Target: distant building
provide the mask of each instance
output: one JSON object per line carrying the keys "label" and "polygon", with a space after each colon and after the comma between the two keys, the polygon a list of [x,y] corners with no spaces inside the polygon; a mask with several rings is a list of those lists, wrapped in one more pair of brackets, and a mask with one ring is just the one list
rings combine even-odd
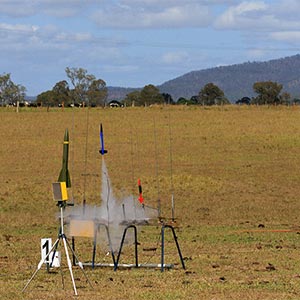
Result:
{"label": "distant building", "polygon": [[109,102],[109,107],[113,108],[114,107],[123,107],[123,104],[120,102],[116,100],[113,100]]}

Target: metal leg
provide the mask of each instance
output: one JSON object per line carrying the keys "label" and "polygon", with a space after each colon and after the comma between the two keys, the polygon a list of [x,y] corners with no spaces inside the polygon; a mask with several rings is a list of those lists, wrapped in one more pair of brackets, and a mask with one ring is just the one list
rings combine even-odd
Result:
{"label": "metal leg", "polygon": [[95,264],[96,253],[97,241],[97,234],[100,229],[101,226],[104,226],[106,231],[107,237],[108,242],[110,250],[111,253],[114,266],[115,266],[116,262],[114,252],[112,245],[111,238],[110,239],[109,229],[107,225],[105,224],[99,223],[97,226],[97,230],[95,230],[93,245],[92,262],[92,267],[94,270]]}
{"label": "metal leg", "polygon": [[114,270],[116,267],[116,262],[114,252],[112,245],[112,244],[109,232],[108,226],[104,225],[106,229],[108,241],[111,253],[114,266]]}
{"label": "metal leg", "polygon": [[[23,289],[22,291],[23,293],[40,269],[43,264],[47,259],[52,251],[56,251],[57,251],[58,245],[61,238],[63,241],[65,252],[67,258],[67,262],[72,282],[75,295],[78,295],[73,274],[71,260],[68,251],[68,246],[71,251],[73,255],[73,259],[74,257],[77,259],[78,263],[90,285],[92,286],[85,273],[83,269],[83,266],[81,262],[79,262],[78,258],[75,253],[68,241],[64,233],[63,226],[64,225],[63,220],[63,206],[60,206],[61,210],[61,227],[60,225],[59,235],[57,239],[50,250],[45,257],[39,263],[36,270]],[[55,252],[54,253],[55,256]]]}
{"label": "metal leg", "polygon": [[114,269],[115,272],[118,267],[118,265],[122,249],[125,239],[127,231],[129,228],[133,228],[135,235],[135,266],[138,267],[138,257],[137,240],[137,230],[135,225],[130,225],[126,227],[123,234],[121,242],[120,247],[117,258]]}
{"label": "metal leg", "polygon": [[[75,251],[75,239],[76,238],[72,237],[72,249],[74,253]],[[73,257],[73,266],[76,266],[76,260],[74,254]]]}
{"label": "metal leg", "polygon": [[164,270],[164,232],[165,226],[162,226],[161,233],[161,272],[165,271]]}
{"label": "metal leg", "polygon": [[[50,264],[50,269],[52,266],[55,255],[56,254],[59,242],[58,242],[57,242],[53,252],[53,255],[52,260]],[[61,227],[60,227],[58,235],[58,239],[56,240],[60,241],[59,240],[61,237],[62,231]]]}
{"label": "metal leg", "polygon": [[63,238],[62,236],[64,246],[67,259],[67,262],[71,278],[73,286],[74,292],[77,297],[77,294],[78,296],[76,287],[73,274],[72,269],[72,265],[69,255],[67,247],[66,238],[63,234]]}
{"label": "metal leg", "polygon": [[91,287],[93,288],[93,287],[84,270],[83,265],[79,260],[78,256],[76,254],[73,250],[67,238],[65,238],[67,244],[73,255],[76,259],[77,262],[78,260],[78,264],[82,271],[86,279]]}
{"label": "metal leg", "polygon": [[175,231],[173,227],[169,225],[168,224],[169,229],[170,227],[173,233],[173,235],[176,245],[177,249],[180,259],[182,266],[182,268],[185,270],[186,269],[184,261],[182,255],[179,245],[176,234],[175,235]]}
{"label": "metal leg", "polygon": [[182,266],[183,269],[186,269],[185,266],[184,262],[179,245],[176,234],[175,235],[175,231],[173,227],[174,226],[168,225],[163,225],[161,231],[161,240],[162,238],[161,246],[161,272],[165,271],[164,270],[164,234],[165,228],[170,228],[173,234],[173,236],[177,249],[180,259]]}
{"label": "metal leg", "polygon": [[58,238],[55,242],[52,247],[48,253],[45,257],[45,258],[40,261],[37,267],[37,268],[30,279],[29,279],[27,283],[24,287],[22,291],[23,292],[24,292],[30,283],[36,275],[38,271],[39,271],[43,264],[49,257],[50,254],[56,246],[56,249],[60,238]]}
{"label": "metal leg", "polygon": [[[96,226],[93,227],[95,227],[94,232],[93,248],[92,259],[92,269],[94,269],[95,261],[96,253],[97,237],[97,233]],[[98,230],[98,225],[97,228]]]}

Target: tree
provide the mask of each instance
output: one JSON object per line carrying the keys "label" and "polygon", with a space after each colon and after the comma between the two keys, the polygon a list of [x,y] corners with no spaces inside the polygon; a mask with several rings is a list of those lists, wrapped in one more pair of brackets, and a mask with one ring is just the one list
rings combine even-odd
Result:
{"label": "tree", "polygon": [[203,105],[215,105],[228,104],[229,102],[225,97],[224,92],[216,85],[212,83],[208,83],[203,87],[199,93],[199,103]]}
{"label": "tree", "polygon": [[26,89],[23,85],[16,84],[11,80],[9,72],[8,74],[3,74],[0,78],[0,98],[2,106],[5,104],[12,103],[19,101],[23,101],[25,96]]}
{"label": "tree", "polygon": [[67,75],[71,82],[74,88],[74,90],[69,94],[73,96],[74,104],[88,101],[92,106],[104,105],[107,97],[107,90],[105,81],[101,79],[96,79],[95,75],[87,74],[87,70],[80,68],[71,68],[67,67],[65,70]]}
{"label": "tree", "polygon": [[52,90],[53,94],[51,96],[52,100],[52,104],[56,105],[57,106],[59,104],[64,103],[64,105],[68,105],[71,104],[72,100],[70,96],[70,90],[67,81],[63,80],[56,83]]}
{"label": "tree", "polygon": [[55,98],[55,92],[54,94],[53,90],[49,90],[45,92],[43,92],[37,96],[36,102],[38,106],[53,106],[55,102],[54,100]]}
{"label": "tree", "polygon": [[151,84],[150,84],[148,85],[147,85],[141,90],[140,95],[140,102],[137,104],[142,105],[144,105],[161,104],[164,102],[164,98],[163,97],[160,93],[158,88]]}
{"label": "tree", "polygon": [[199,96],[192,96],[190,99],[190,104],[199,104]]}
{"label": "tree", "polygon": [[189,105],[190,104],[190,100],[185,99],[187,98],[181,97],[176,101],[178,102],[175,102],[179,105]]}
{"label": "tree", "polygon": [[10,74],[5,74],[1,76],[0,77],[0,94],[2,105],[3,106],[5,105],[3,104],[8,104],[10,99],[9,91],[10,81]]}
{"label": "tree", "polygon": [[283,104],[287,105],[291,104],[291,95],[287,92],[283,92],[280,96],[280,103]]}
{"label": "tree", "polygon": [[11,98],[14,102],[18,101],[20,102],[24,101],[24,100],[26,93],[26,88],[23,86],[19,84],[15,85],[17,84],[12,83],[12,85],[10,87],[10,92]]}
{"label": "tree", "polygon": [[141,96],[140,91],[136,90],[138,91],[134,91],[126,95],[126,97],[123,101],[124,105],[128,106],[132,106],[139,105]]}
{"label": "tree", "polygon": [[73,102],[78,103],[89,100],[87,98],[87,93],[92,82],[96,79],[94,75],[87,74],[87,70],[86,70],[82,68],[71,68],[67,67],[65,70],[68,78],[69,78],[74,88],[74,94],[73,94],[75,98]]}
{"label": "tree", "polygon": [[101,79],[96,80],[96,79],[92,81],[87,92],[87,96],[92,107],[93,106],[100,106],[98,105],[104,106],[106,102],[107,96],[108,91],[107,93],[106,83]]}
{"label": "tree", "polygon": [[279,95],[281,91],[283,86],[280,84],[275,82],[269,81],[265,81],[267,82],[258,82],[254,83],[253,87],[254,91],[259,95],[257,97],[253,99],[254,104],[261,104],[259,105],[266,104],[276,104],[280,102],[280,100]]}
{"label": "tree", "polygon": [[167,104],[174,104],[174,103],[173,99],[171,95],[167,93],[163,93],[161,94],[164,99],[164,103]]}

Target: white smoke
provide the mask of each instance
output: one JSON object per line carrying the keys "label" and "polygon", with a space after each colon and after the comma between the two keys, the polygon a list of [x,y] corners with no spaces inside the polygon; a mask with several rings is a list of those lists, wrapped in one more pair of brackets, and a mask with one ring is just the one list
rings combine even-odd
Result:
{"label": "white smoke", "polygon": [[[69,223],[70,236],[82,236],[94,238],[96,233],[97,243],[101,243],[101,246],[106,246],[109,251],[111,247],[115,251],[119,249],[123,233],[126,225],[140,223],[146,223],[150,218],[154,218],[157,214],[156,210],[150,209],[141,205],[137,199],[137,197],[132,196],[128,196],[118,200],[114,195],[106,164],[103,156],[102,161],[102,172],[101,205],[97,206],[85,205],[81,205],[73,207],[66,216],[66,219]],[[107,232],[105,225],[108,229],[109,235],[111,243],[109,244]],[[131,242],[130,236],[126,236],[126,241]]]}

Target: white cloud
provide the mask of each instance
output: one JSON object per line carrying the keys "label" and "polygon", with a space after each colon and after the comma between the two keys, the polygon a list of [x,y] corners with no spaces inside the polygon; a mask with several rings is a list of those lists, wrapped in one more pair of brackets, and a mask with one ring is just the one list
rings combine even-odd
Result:
{"label": "white cloud", "polygon": [[90,0],[84,0],[86,1],[78,0],[0,0],[0,15],[8,16],[13,17],[27,17],[35,15],[40,15],[42,14],[59,17],[70,17],[75,15],[79,13],[83,10],[88,8],[92,5],[99,5],[104,1]]}
{"label": "white cloud", "polygon": [[163,55],[161,59],[161,62],[165,64],[176,64],[184,62],[188,60],[188,53],[184,52],[168,52]]}
{"label": "white cloud", "polygon": [[136,65],[128,65],[124,64],[126,65],[104,65],[102,70],[108,73],[112,73],[119,72],[125,73],[134,71],[138,71],[139,67]]}
{"label": "white cloud", "polygon": [[268,51],[264,49],[254,48],[253,49],[249,49],[246,53],[246,54],[248,58],[248,59],[252,60],[256,60],[264,58],[268,52]]}
{"label": "white cloud", "polygon": [[272,40],[288,42],[292,44],[300,44],[300,31],[282,31],[280,32],[273,32],[270,34],[270,38],[274,39]]}
{"label": "white cloud", "polygon": [[294,46],[300,44],[300,33],[299,35],[300,21],[298,14],[300,7],[300,1],[296,0],[283,0],[273,1],[265,0],[263,1],[245,1],[230,7],[217,18],[214,25],[215,29],[222,30],[234,30],[241,31],[241,36],[245,44],[250,46],[253,44],[255,48],[252,50],[246,52],[245,55],[254,59],[259,58],[263,58],[267,59],[271,52],[276,48],[281,49],[280,43],[287,43]]}
{"label": "white cloud", "polygon": [[300,5],[300,1],[298,0],[282,0],[282,1],[277,4],[278,5],[273,6],[274,12],[275,13],[283,20],[288,20],[286,21],[294,20],[298,20],[299,18]]}
{"label": "white cloud", "polygon": [[254,31],[269,32],[276,31],[295,30],[300,27],[300,23],[298,15],[300,8],[300,2],[297,0],[283,0],[274,2],[265,0],[266,1],[243,1],[234,6],[231,6],[217,18],[214,24],[216,29],[227,30],[236,30],[252,32]]}
{"label": "white cloud", "polygon": [[138,6],[147,7],[166,7],[182,5],[186,4],[187,5],[191,4],[196,5],[209,5],[224,4],[228,4],[233,3],[238,1],[236,0],[184,0],[186,1],[178,0],[119,0],[120,4],[134,7]]}
{"label": "white cloud", "polygon": [[33,33],[37,31],[39,27],[37,26],[22,24],[16,24],[0,23],[0,31],[5,31],[5,32],[21,34],[28,33]]}
{"label": "white cloud", "polygon": [[256,27],[258,23],[261,23],[261,17],[262,13],[264,22],[266,22],[265,18],[271,19],[269,18],[273,16],[267,16],[268,6],[264,1],[247,2],[249,1],[240,3],[236,6],[232,6],[222,14],[218,17],[215,23],[215,27],[218,29],[251,29],[252,25]]}
{"label": "white cloud", "polygon": [[109,7],[109,11],[106,9],[99,10],[93,14],[92,19],[102,28],[136,29],[147,28],[169,28],[192,27],[198,27],[207,26],[209,23],[212,16],[208,7],[197,4],[185,4],[166,7],[162,6],[156,6],[150,9],[146,9],[141,6],[131,6],[117,5]]}
{"label": "white cloud", "polygon": [[13,17],[21,17],[33,15],[35,12],[34,5],[32,1],[24,0],[25,1],[17,0],[3,0],[1,1],[0,2],[0,15],[10,16]]}
{"label": "white cloud", "polygon": [[93,40],[93,38],[91,34],[89,33],[74,33],[60,32],[62,33],[58,33],[55,37],[55,40],[59,41],[72,42],[89,42]]}

